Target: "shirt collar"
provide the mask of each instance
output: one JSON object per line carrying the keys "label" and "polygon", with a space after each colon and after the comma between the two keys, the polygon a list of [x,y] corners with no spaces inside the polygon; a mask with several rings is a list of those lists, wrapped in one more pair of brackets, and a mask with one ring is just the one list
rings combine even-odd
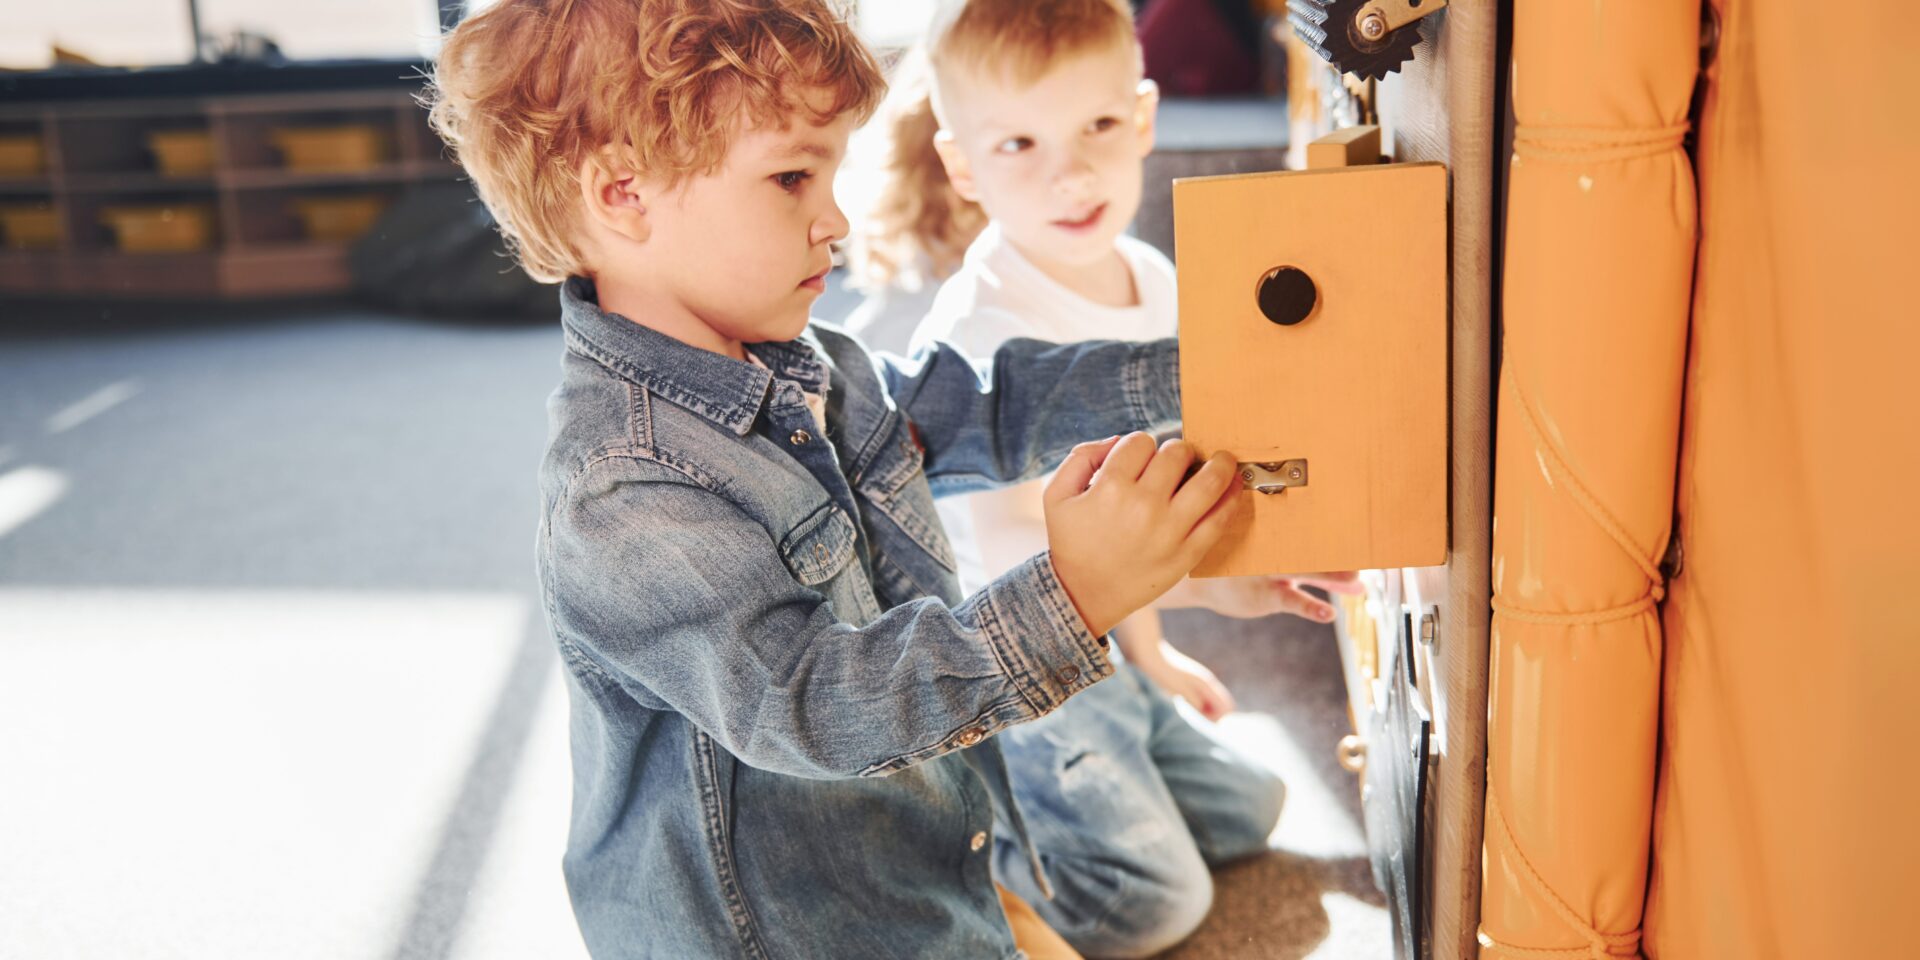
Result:
{"label": "shirt collar", "polygon": [[802,340],[747,345],[766,365],[766,369],[692,346],[626,318],[600,309],[592,279],[572,276],[560,286],[562,323],[571,345],[661,397],[711,421],[737,435],[748,434],[769,395],[775,375],[799,381],[805,391],[824,392],[828,371],[811,345]]}

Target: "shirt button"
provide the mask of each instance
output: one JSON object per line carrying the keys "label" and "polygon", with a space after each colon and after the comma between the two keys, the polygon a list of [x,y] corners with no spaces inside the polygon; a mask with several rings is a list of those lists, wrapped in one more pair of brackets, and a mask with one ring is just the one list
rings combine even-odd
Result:
{"label": "shirt button", "polygon": [[988,836],[986,832],[982,831],[974,834],[970,840],[970,849],[975,852],[980,851],[987,842]]}
{"label": "shirt button", "polygon": [[829,556],[828,548],[823,544],[814,544],[814,554],[817,560],[824,563],[828,560]]}
{"label": "shirt button", "polygon": [[811,437],[810,433],[804,429],[794,430],[789,439],[792,445],[803,445],[810,441]]}
{"label": "shirt button", "polygon": [[962,731],[955,740],[963,747],[971,747],[976,745],[984,738],[985,734],[983,729],[976,727]]}
{"label": "shirt button", "polygon": [[1077,666],[1069,665],[1057,670],[1054,675],[1057,682],[1063,686],[1070,685],[1080,677],[1081,671]]}

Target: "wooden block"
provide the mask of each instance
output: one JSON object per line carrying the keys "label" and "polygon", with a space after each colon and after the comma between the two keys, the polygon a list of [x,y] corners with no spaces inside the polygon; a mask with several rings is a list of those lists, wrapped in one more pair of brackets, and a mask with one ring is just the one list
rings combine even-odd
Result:
{"label": "wooden block", "polygon": [[1310,142],[1307,149],[1307,167],[1311,170],[1377,165],[1381,156],[1381,134],[1377,125],[1359,125],[1336,130]]}
{"label": "wooden block", "polygon": [[[1276,494],[1241,493],[1250,508],[1194,573],[1200,577],[1434,565],[1445,560],[1447,545],[1447,171],[1429,162],[1176,180],[1174,194],[1185,437],[1204,455],[1223,449],[1244,463],[1306,459],[1308,484]],[[1255,297],[1263,276],[1283,265],[1305,272],[1316,286],[1316,304],[1303,321],[1286,327],[1267,319]]]}

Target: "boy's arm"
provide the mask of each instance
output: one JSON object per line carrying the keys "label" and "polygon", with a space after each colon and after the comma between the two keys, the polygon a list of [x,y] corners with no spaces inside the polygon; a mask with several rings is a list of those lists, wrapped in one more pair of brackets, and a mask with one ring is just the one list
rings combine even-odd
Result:
{"label": "boy's arm", "polygon": [[[896,607],[858,629],[840,619],[822,594],[801,583],[764,527],[715,494],[685,484],[603,477],[579,480],[551,517],[543,546],[551,612],[560,641],[578,653],[573,659],[621,684],[643,704],[679,711],[748,765],[790,775],[817,778],[880,775],[976,742],[1008,725],[1049,713],[1072,693],[1113,672],[1100,639],[1090,634],[1044,554],[1022,564],[955,609],[929,597]],[[825,570],[811,546],[798,561],[815,583],[854,559],[851,538],[825,550]],[[593,469],[621,473],[607,463]]]}
{"label": "boy's arm", "polygon": [[937,342],[910,361],[888,356],[876,357],[885,386],[917,428],[927,449],[925,469],[937,495],[950,495],[1010,484],[1035,477],[1058,465],[1075,443],[1137,430],[1160,431],[1176,427],[1179,417],[1178,347],[1174,339],[1144,342],[1095,341],[1062,344],[1019,338],[1006,341],[990,357],[975,361],[947,342]]}

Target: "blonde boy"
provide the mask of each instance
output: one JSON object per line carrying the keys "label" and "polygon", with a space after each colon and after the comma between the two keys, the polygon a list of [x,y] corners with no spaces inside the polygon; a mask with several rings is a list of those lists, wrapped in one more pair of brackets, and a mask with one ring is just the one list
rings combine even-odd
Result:
{"label": "blonde boy", "polygon": [[[982,356],[1032,338],[1066,343],[1096,338],[1149,342],[1175,333],[1174,272],[1164,255],[1123,233],[1140,205],[1143,159],[1152,148],[1158,91],[1145,79],[1128,7],[1120,0],[957,0],[942,6],[927,41],[939,131],[934,143],[956,194],[981,206],[991,221],[942,287],[914,339],[916,351],[950,344]],[[1166,644],[1157,612],[1146,608],[1124,622],[1114,633],[1127,662],[1115,677],[1041,720],[1003,734],[1015,792],[1056,893],[1048,899],[1016,867],[1020,851],[1009,843],[1000,852],[1001,882],[1033,900],[1040,915],[1082,951],[1099,956],[1149,956],[1184,938],[1206,916],[1211,896],[1209,865],[1264,849],[1285,792],[1274,775],[1217,740],[1210,725],[1181,714],[1165,694],[1177,695],[1211,718],[1232,709],[1232,701],[1211,671]],[[1045,544],[1047,530],[1039,482],[944,502],[940,511],[955,535],[964,580],[983,582]],[[1239,617],[1287,611],[1325,622],[1331,609],[1283,580],[1251,579],[1184,586],[1170,605],[1204,605]]]}
{"label": "blonde boy", "polygon": [[[1046,878],[1010,792],[996,732],[1047,714],[1110,673],[1103,634],[1193,567],[1232,513],[1231,463],[1216,458],[1186,480],[1192,451],[1136,432],[1171,427],[1178,415],[1173,343],[1008,346],[993,357],[991,382],[969,358],[944,348],[907,367],[807,321],[846,223],[829,188],[850,132],[881,92],[875,62],[823,0],[502,0],[449,35],[435,79],[433,115],[531,275],[561,282],[562,380],[552,399],[537,554],[544,598],[570,691],[575,796],[564,871],[584,941],[597,958],[1008,958],[1038,948],[991,882],[996,823],[1026,855],[1018,866],[1044,897]],[[1063,460],[1047,499],[1051,546],[963,601],[929,489],[971,490],[1034,477]]]}

